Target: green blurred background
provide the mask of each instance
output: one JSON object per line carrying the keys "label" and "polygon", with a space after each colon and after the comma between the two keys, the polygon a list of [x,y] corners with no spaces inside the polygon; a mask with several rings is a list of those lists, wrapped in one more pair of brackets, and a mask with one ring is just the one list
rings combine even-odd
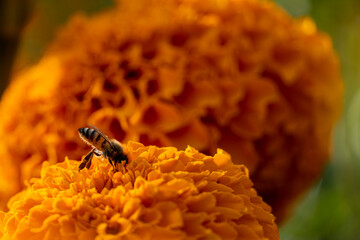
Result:
{"label": "green blurred background", "polygon": [[[320,180],[299,203],[293,216],[279,229],[282,240],[335,240],[339,239],[356,240],[360,238],[360,90],[360,0],[277,0],[276,2],[290,13],[293,17],[308,15],[312,17],[320,30],[330,34],[342,64],[342,73],[346,88],[344,113],[334,133],[333,154],[329,164]],[[113,0],[65,0],[60,2],[53,0],[0,0],[0,93],[7,83],[11,70],[15,72],[37,61],[42,54],[60,26],[75,12],[81,11],[90,14],[109,7],[113,4]]]}

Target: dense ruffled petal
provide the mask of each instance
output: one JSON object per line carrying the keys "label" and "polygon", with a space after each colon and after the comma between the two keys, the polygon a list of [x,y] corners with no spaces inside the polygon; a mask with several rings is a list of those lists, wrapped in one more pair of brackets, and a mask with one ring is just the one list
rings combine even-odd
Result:
{"label": "dense ruffled petal", "polygon": [[[135,142],[130,142],[125,148],[130,162],[118,172],[114,173],[109,163],[103,158],[93,158],[92,168],[78,171],[79,161],[68,160],[54,165],[44,162],[41,172],[41,178],[33,178],[26,189],[12,198],[8,205],[9,209],[8,213],[0,212],[0,232],[4,239],[84,239],[168,239],[264,239],[272,240],[279,239],[278,229],[269,207],[254,190],[246,167],[242,165],[233,165],[230,155],[219,149],[215,156],[207,156],[190,147],[183,151],[179,151],[175,148],[158,148],[154,146],[147,147]],[[181,164],[169,164],[168,161],[175,161]]]}

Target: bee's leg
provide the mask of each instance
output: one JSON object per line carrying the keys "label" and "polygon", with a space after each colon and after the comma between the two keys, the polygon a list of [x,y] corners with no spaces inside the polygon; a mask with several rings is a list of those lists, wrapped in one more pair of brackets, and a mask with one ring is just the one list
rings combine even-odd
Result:
{"label": "bee's leg", "polygon": [[90,158],[89,156],[89,159],[87,163],[86,164],[86,168],[89,169],[91,165],[93,156],[95,155],[93,153]]}
{"label": "bee's leg", "polygon": [[127,155],[124,155],[125,165],[129,164],[128,163],[128,159]]}
{"label": "bee's leg", "polygon": [[92,149],[85,157],[82,161],[80,165],[79,166],[79,171],[83,169],[84,167],[89,168],[91,164],[91,162],[95,149]]}
{"label": "bee's leg", "polygon": [[113,162],[111,161],[109,152],[108,151],[104,151],[104,157],[107,158],[110,164],[113,168],[114,173],[115,171],[115,166]]}
{"label": "bee's leg", "polygon": [[101,156],[103,153],[95,148],[94,147],[95,151],[94,149],[94,154],[97,156]]}
{"label": "bee's leg", "polygon": [[123,167],[122,168],[126,169],[126,165],[128,164],[128,159],[126,155],[120,156],[115,163],[115,165],[119,164]]}
{"label": "bee's leg", "polygon": [[116,163],[114,163],[111,161],[109,157],[108,156],[108,160],[111,165],[113,168],[113,172],[115,173],[117,171],[115,167]]}

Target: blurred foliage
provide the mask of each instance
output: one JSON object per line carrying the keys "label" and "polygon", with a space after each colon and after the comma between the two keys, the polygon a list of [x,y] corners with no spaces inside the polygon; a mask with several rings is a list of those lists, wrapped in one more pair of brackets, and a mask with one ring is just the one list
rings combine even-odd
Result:
{"label": "blurred foliage", "polygon": [[[334,134],[334,141],[333,156],[320,181],[299,204],[293,216],[281,229],[281,236],[283,240],[300,240],[305,239],[312,240],[359,239],[360,230],[360,89],[360,1],[356,0],[274,0],[292,15],[298,17],[309,15],[313,18],[319,29],[329,34],[332,38],[342,64],[342,71],[346,89],[346,93],[344,101],[344,115]],[[110,0],[81,0],[75,1],[65,0],[60,3],[53,0],[37,0],[33,10],[32,17],[25,32],[17,59],[17,68],[21,68],[34,62],[41,56],[47,44],[54,36],[58,28],[75,12],[82,11],[88,14],[107,8],[114,3]]]}
{"label": "blurred foliage", "polygon": [[[360,231],[360,127],[360,94],[359,90],[360,84],[360,46],[360,1],[354,0],[339,1],[335,0],[311,0],[307,1],[291,0],[276,0],[279,4],[289,11],[293,16],[310,15],[314,20],[320,30],[326,32],[332,37],[335,49],[338,53],[342,67],[342,73],[345,85],[344,114],[342,119],[339,123],[334,134],[333,153],[331,162],[326,169],[321,180],[309,193],[299,205],[294,215],[281,229],[281,238],[288,240],[300,240],[304,239],[315,240],[325,239],[330,240],[344,239],[351,240],[359,239]],[[305,6],[300,6],[302,2]]]}
{"label": "blurred foliage", "polygon": [[31,0],[2,0],[0,3],[0,69],[0,95],[7,84],[11,71],[12,67],[16,54],[20,38],[20,34],[29,17],[32,8],[32,4]]}
{"label": "blurred foliage", "polygon": [[75,1],[67,0],[61,2],[61,5],[58,1],[52,0],[37,0],[32,13],[32,18],[28,24],[19,51],[19,56],[17,57],[16,68],[20,69],[38,60],[45,50],[47,45],[55,36],[59,28],[66,23],[71,16],[76,13],[83,13],[90,15],[96,12],[109,8],[114,4],[114,0],[79,0]]}

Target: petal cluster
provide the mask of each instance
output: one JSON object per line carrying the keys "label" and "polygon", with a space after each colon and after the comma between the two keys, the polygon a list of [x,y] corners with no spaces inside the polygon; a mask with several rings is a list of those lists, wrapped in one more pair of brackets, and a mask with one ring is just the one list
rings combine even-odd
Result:
{"label": "petal cluster", "polygon": [[294,20],[272,2],[255,0],[134,0],[121,2],[113,9],[90,18],[81,15],[75,16],[61,32],[39,63],[16,77],[2,99],[0,110],[0,141],[1,165],[6,165],[4,172],[0,172],[0,190],[2,201],[19,190],[23,181],[39,174],[41,162],[47,160],[53,163],[62,161],[67,155],[75,159],[80,158],[85,147],[74,132],[77,128],[93,124],[121,142],[138,141],[148,145],[185,147],[189,144],[205,154],[214,154],[219,146],[229,152],[237,162],[246,165],[258,191],[273,208],[276,215],[281,219],[296,199],[318,178],[329,155],[331,130],[339,115],[341,107],[342,89],[338,60],[328,36],[318,32],[313,22],[307,18]]}
{"label": "petal cluster", "polygon": [[254,190],[246,166],[233,164],[228,154],[219,149],[214,156],[207,156],[188,146],[184,152],[172,147],[159,148],[154,146],[147,146],[134,142],[130,142],[126,147],[130,164],[120,168],[119,172],[113,173],[109,163],[104,158],[95,158],[89,170],[78,171],[79,161],[69,160],[54,165],[44,162],[41,172],[41,177],[31,179],[27,188],[12,198],[9,203],[9,212],[0,212],[0,235],[4,239],[140,239],[265,239],[273,240],[279,239],[278,231],[268,205],[263,202]]}

